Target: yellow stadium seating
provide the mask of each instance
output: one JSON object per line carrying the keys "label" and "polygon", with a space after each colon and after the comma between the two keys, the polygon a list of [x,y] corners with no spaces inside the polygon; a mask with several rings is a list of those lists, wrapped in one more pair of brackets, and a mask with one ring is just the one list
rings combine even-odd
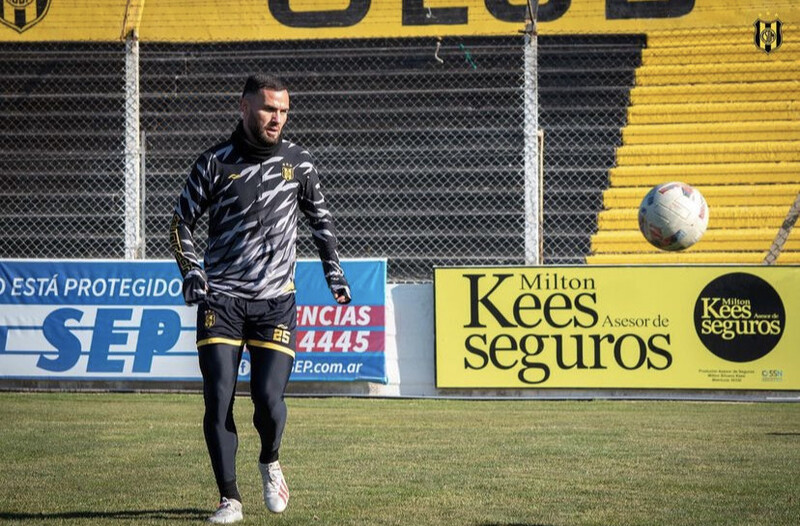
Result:
{"label": "yellow stadium seating", "polygon": [[[800,50],[787,45],[768,54],[757,48],[746,30],[721,30],[721,36],[712,45],[704,34],[650,33],[631,94],[626,127],[622,131],[622,145],[616,150],[616,165],[609,171],[609,186],[603,195],[603,209],[598,215],[598,230],[592,237],[588,264],[762,264],[800,191]],[[710,209],[708,232],[695,246],[680,252],[659,251],[646,242],[638,229],[637,216],[639,202],[653,185],[670,181],[682,181],[697,187],[706,198]],[[785,240],[777,264],[800,264],[800,224]]]}

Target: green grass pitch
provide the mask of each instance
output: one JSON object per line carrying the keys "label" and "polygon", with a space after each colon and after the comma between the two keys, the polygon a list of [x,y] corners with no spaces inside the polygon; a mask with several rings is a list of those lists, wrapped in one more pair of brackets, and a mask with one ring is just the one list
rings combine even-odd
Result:
{"label": "green grass pitch", "polygon": [[[672,525],[795,525],[800,517],[800,407],[799,403],[717,403],[650,401],[495,401],[335,398],[288,398],[289,418],[281,458],[291,491],[290,507],[282,516],[270,515],[263,505],[257,468],[258,438],[251,424],[252,404],[246,396],[237,398],[236,411],[240,439],[238,475],[244,503],[245,525]],[[202,400],[199,394],[156,394],[18,393],[0,392],[0,478],[0,525],[156,525],[201,523],[216,506],[217,496],[202,436]]]}

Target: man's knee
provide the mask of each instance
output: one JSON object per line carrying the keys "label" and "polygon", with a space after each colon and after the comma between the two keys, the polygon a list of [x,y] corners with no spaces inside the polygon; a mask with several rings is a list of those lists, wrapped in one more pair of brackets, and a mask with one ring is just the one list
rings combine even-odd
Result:
{"label": "man's knee", "polygon": [[259,392],[251,392],[251,398],[255,406],[264,410],[270,414],[285,412],[285,404],[283,394],[283,392],[276,392],[273,390],[266,389]]}

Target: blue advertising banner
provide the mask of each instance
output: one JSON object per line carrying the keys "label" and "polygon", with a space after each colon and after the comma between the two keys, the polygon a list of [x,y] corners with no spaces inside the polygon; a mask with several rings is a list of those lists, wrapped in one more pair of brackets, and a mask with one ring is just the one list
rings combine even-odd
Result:
{"label": "blue advertising banner", "polygon": [[[125,380],[192,381],[201,379],[195,344],[196,307],[185,307],[182,297],[182,279],[173,261],[2,260],[0,264],[0,379],[67,380]],[[338,305],[330,295],[319,261],[299,261],[296,272],[298,321],[297,350],[291,381],[370,381],[386,383],[385,360],[385,300],[386,260],[350,260],[341,262],[351,286],[353,301],[348,305]],[[249,356],[246,350],[240,368],[240,381],[249,381]]]}

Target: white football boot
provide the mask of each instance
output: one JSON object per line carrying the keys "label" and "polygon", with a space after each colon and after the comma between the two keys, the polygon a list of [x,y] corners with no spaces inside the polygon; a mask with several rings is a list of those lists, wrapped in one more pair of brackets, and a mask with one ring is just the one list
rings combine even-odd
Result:
{"label": "white football boot", "polygon": [[243,520],[242,503],[235,499],[228,499],[223,497],[216,511],[208,518],[208,522],[218,524],[229,524]]}
{"label": "white football boot", "polygon": [[289,497],[289,493],[287,484],[282,472],[279,462],[277,461],[267,464],[259,463],[259,469],[262,476],[264,500],[267,508],[274,513],[281,513],[287,508]]}

